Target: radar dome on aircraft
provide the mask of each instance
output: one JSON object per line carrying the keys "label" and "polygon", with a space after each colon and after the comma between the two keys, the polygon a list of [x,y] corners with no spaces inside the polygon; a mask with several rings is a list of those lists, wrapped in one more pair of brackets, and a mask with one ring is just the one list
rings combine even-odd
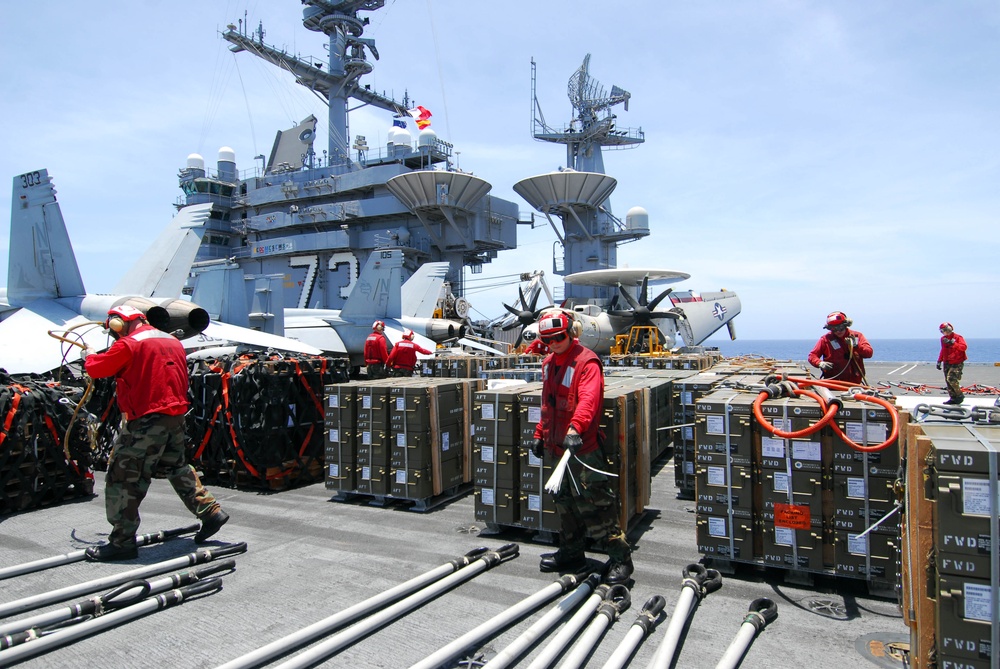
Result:
{"label": "radar dome on aircraft", "polygon": [[422,147],[425,146],[433,146],[437,140],[437,135],[435,131],[429,127],[419,132],[418,139],[418,146]]}
{"label": "radar dome on aircraft", "polygon": [[642,206],[635,206],[628,210],[625,220],[627,229],[632,230],[649,230],[649,218],[648,213]]}
{"label": "radar dome on aircraft", "polygon": [[205,166],[204,158],[199,153],[192,153],[187,158],[186,165],[188,169],[204,170]]}

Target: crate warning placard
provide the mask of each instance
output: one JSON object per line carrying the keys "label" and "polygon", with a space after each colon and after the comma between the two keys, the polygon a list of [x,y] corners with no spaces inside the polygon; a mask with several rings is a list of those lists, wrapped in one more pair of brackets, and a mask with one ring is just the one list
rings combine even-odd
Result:
{"label": "crate warning placard", "polygon": [[774,521],[775,527],[808,530],[811,526],[811,522],[810,509],[808,505],[804,505],[784,504],[778,503],[774,505]]}

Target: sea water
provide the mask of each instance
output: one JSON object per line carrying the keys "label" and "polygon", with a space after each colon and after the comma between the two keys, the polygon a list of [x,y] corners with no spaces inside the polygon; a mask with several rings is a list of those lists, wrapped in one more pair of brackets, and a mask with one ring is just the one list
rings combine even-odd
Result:
{"label": "sea water", "polygon": [[[806,359],[818,340],[716,340],[705,341],[704,346],[716,346],[725,357],[732,357],[755,354],[781,360],[790,360],[801,361]],[[874,350],[873,360],[888,362],[936,362],[940,349],[940,340],[936,339],[879,339],[869,340]],[[969,363],[989,363],[1000,362],[1000,339],[967,339],[968,348],[967,353]]]}

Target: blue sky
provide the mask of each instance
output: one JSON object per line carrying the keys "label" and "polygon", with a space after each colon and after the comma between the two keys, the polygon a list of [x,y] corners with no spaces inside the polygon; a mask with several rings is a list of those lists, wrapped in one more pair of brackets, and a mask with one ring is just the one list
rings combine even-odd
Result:
{"label": "blue sky", "polygon": [[[938,323],[949,319],[966,337],[995,337],[1000,287],[1000,122],[1000,39],[1000,5],[995,2],[811,2],[769,1],[683,2],[648,0],[619,4],[586,0],[471,2],[460,0],[388,0],[364,34],[375,39],[381,58],[365,82],[400,99],[404,91],[433,112],[433,129],[460,152],[460,166],[492,183],[492,194],[531,207],[512,191],[514,182],[564,165],[564,150],[530,138],[530,58],[536,59],[540,105],[552,125],[571,120],[565,82],[590,52],[590,71],[607,89],[616,84],[633,94],[628,113],[617,107],[619,125],[643,128],[647,142],[635,150],[605,153],[606,170],[619,181],[609,202],[618,217],[637,205],[649,211],[651,237],[619,248],[619,265],[682,270],[693,276],[677,288],[737,291],[744,305],[735,329],[745,339],[818,337],[827,312],[843,309],[869,338],[935,337]],[[247,14],[252,27],[263,21],[266,41],[304,55],[323,56],[325,38],[302,27],[299,1],[228,2],[123,0],[95,3],[65,1],[6,6],[0,32],[0,55],[5,73],[0,101],[0,172],[6,178],[45,166],[53,177],[88,290],[107,292],[174,214],[178,171],[195,151],[213,165],[221,145],[235,149],[239,169],[253,168],[255,155],[268,153],[275,134],[313,113],[325,122],[325,108],[286,74],[246,54],[232,55],[218,32]],[[551,268],[552,230],[520,228],[518,247],[484,268],[487,277]],[[351,134],[366,134],[369,145],[382,145],[392,117],[376,109],[353,114]],[[476,313],[495,317],[517,297],[510,287],[471,295]],[[0,231],[0,274],[6,276],[6,215]],[[10,211],[10,187],[0,188],[0,208]],[[317,147],[326,146],[325,123]]]}

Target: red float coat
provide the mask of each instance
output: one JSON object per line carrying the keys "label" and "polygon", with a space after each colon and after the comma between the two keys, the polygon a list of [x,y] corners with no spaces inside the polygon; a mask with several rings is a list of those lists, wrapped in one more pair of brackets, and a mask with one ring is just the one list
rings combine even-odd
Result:
{"label": "red float coat", "polygon": [[425,349],[411,340],[403,339],[393,346],[392,350],[389,354],[387,361],[387,365],[393,368],[397,368],[413,370],[417,361],[417,353],[430,354],[433,352]]}
{"label": "red float coat", "polygon": [[373,332],[367,337],[364,348],[364,356],[366,364],[371,364],[384,363],[387,361],[389,354],[385,338],[383,334],[378,332]]}
{"label": "red float coat", "polygon": [[120,337],[106,352],[91,354],[85,359],[85,371],[93,378],[116,377],[118,406],[127,420],[133,420],[151,413],[157,413],[175,416],[185,414],[189,405],[187,395],[189,382],[186,357],[183,345],[173,336],[145,323],[127,336]]}
{"label": "red float coat", "polygon": [[[822,371],[822,378],[843,381],[856,384],[861,384],[866,373],[863,360],[873,356],[873,349],[862,333],[847,329],[843,338],[837,336],[833,332],[829,332],[821,337],[808,356],[808,360],[811,365],[818,367],[821,360],[833,363],[833,369]],[[847,338],[852,336],[857,337],[857,344],[854,348],[852,356],[853,360],[848,358]]]}
{"label": "red float coat", "polygon": [[575,339],[569,349],[561,355],[552,352],[543,362],[543,384],[541,418],[535,429],[534,437],[541,440],[559,456],[563,453],[562,444],[571,424],[582,437],[583,443],[577,454],[589,453],[599,448],[598,435],[604,392],[603,370],[599,357],[591,350],[582,345]]}
{"label": "red float coat", "polygon": [[[966,352],[967,346],[965,338],[953,331],[950,335],[941,337],[941,349],[938,359],[939,364],[942,362],[950,365],[964,362],[967,358]],[[954,341],[950,344],[945,344],[944,340],[949,338]]]}
{"label": "red float coat", "polygon": [[524,352],[526,354],[530,354],[544,356],[550,352],[548,347],[538,338],[531,342],[526,348]]}

